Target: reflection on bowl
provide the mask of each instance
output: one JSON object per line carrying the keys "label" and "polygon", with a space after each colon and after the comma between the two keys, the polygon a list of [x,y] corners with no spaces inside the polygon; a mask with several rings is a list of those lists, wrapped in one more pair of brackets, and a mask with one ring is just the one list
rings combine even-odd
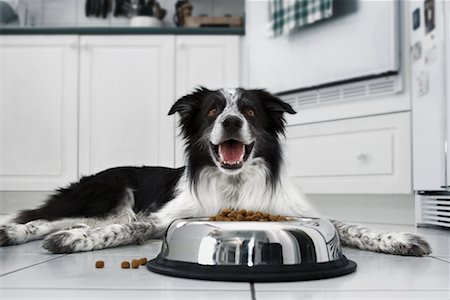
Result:
{"label": "reflection on bowl", "polygon": [[346,259],[342,254],[339,239],[335,228],[328,220],[313,218],[304,218],[290,217],[288,221],[280,222],[243,222],[209,221],[205,218],[178,219],[171,224],[166,233],[160,255],[148,264],[150,270],[158,273],[175,276],[201,279],[241,281],[282,281],[315,279],[332,277],[346,274],[352,272],[356,269],[356,264]]}

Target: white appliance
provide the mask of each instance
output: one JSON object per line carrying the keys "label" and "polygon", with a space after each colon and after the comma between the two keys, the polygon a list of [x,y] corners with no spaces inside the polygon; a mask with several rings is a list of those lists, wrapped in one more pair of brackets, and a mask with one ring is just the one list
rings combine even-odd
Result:
{"label": "white appliance", "polygon": [[379,77],[398,73],[400,66],[399,31],[400,15],[399,11],[400,1],[367,1],[363,0],[335,1],[333,16],[328,19],[303,27],[288,36],[283,36],[275,38],[268,37],[269,9],[269,0],[246,0],[246,36],[248,64],[247,84],[252,87],[264,87],[275,93],[294,91],[309,88],[316,88],[350,82],[356,79]]}
{"label": "white appliance", "polygon": [[450,228],[450,153],[448,148],[450,140],[450,2],[446,1],[424,0],[426,1],[411,1],[408,6],[411,19],[411,37],[410,41],[412,111],[413,141],[413,184],[416,195],[416,224],[421,225],[436,225]]}

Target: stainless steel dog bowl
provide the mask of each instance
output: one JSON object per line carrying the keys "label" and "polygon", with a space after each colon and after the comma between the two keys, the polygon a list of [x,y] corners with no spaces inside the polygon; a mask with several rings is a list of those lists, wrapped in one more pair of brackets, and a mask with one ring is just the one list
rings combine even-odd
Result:
{"label": "stainless steel dog bowl", "polygon": [[328,220],[313,218],[303,218],[291,217],[288,221],[280,222],[245,222],[209,221],[205,218],[180,219],[173,221],[167,230],[165,236],[160,254],[148,263],[147,267],[154,272],[172,276],[211,280],[265,282],[307,280],[327,278],[348,274],[356,270],[356,263],[347,259],[342,253],[338,236],[334,227]]}

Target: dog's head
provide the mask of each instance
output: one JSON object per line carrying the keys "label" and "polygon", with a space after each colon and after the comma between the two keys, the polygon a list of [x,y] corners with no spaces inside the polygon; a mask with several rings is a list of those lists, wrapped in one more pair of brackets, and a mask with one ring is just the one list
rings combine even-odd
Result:
{"label": "dog's head", "polygon": [[216,90],[212,91],[205,88],[200,88],[178,100],[169,111],[169,116],[178,111],[180,118],[180,124],[187,147],[187,153],[189,164],[200,168],[206,165],[217,166],[218,169],[227,174],[238,174],[253,158],[262,158],[270,165],[276,164],[275,169],[279,165],[281,154],[280,146],[278,140],[280,134],[284,134],[284,122],[283,113],[296,114],[291,106],[273,95],[263,90],[227,89]]}

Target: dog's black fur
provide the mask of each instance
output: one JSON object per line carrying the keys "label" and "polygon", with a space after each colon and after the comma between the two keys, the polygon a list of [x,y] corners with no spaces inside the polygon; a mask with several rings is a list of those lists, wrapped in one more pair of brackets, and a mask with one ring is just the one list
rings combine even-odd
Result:
{"label": "dog's black fur", "polygon": [[84,177],[78,182],[70,184],[68,187],[60,189],[41,206],[36,209],[21,211],[14,220],[15,223],[24,224],[36,220],[42,219],[51,221],[64,218],[72,218],[81,217],[90,218],[94,217],[105,218],[113,212],[123,198],[127,188],[132,188],[135,200],[134,212],[150,213],[156,211],[173,198],[173,189],[184,171],[184,167],[176,169],[157,167],[147,167],[119,167],[106,170],[95,175]]}

